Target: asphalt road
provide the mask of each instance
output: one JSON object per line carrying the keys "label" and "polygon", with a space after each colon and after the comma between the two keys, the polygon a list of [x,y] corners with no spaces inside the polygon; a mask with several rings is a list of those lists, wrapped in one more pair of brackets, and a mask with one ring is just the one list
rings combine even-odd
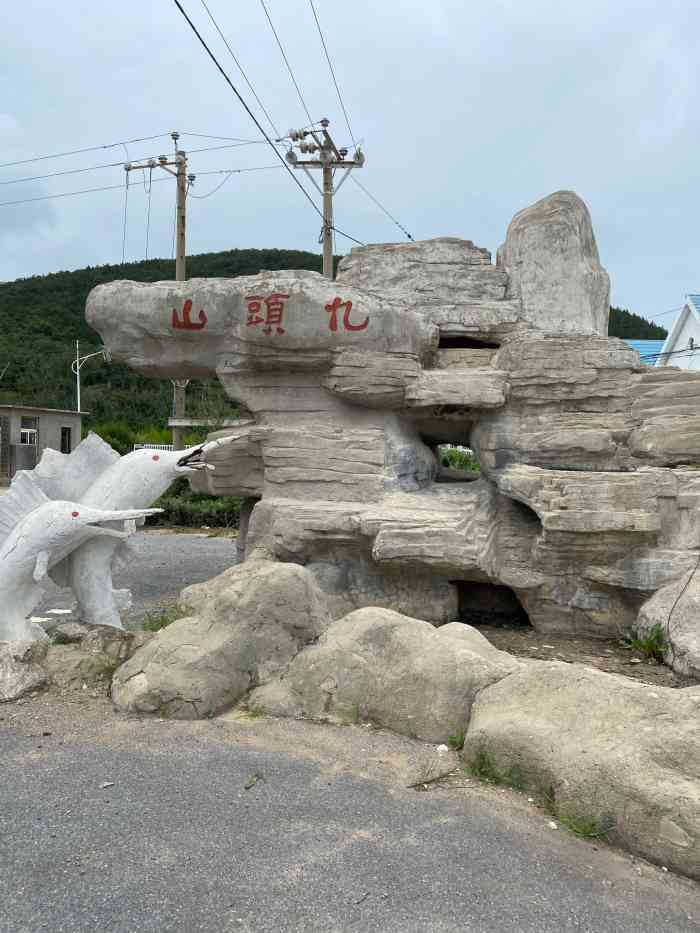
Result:
{"label": "asphalt road", "polygon": [[[173,533],[166,531],[151,530],[137,533],[130,541],[133,558],[127,566],[114,574],[114,587],[127,588],[132,591],[132,607],[128,613],[127,626],[140,624],[147,610],[176,602],[179,593],[185,586],[212,578],[237,562],[236,539],[232,537],[208,537],[206,533]],[[44,618],[50,609],[69,609],[74,599],[69,590],[61,590],[49,581],[46,585],[47,596],[33,614]],[[57,622],[70,620],[73,616],[65,614],[56,617]]]}
{"label": "asphalt road", "polygon": [[[362,729],[260,721],[183,723],[130,720],[105,709],[59,712],[46,697],[1,710],[2,779],[0,783],[0,933],[218,933],[235,929],[251,933],[378,931],[385,933],[537,933],[652,933],[700,930],[698,888],[693,883],[547,826],[547,817],[518,795],[484,787],[411,789],[391,766],[412,742]],[[33,716],[32,703],[45,705]]]}

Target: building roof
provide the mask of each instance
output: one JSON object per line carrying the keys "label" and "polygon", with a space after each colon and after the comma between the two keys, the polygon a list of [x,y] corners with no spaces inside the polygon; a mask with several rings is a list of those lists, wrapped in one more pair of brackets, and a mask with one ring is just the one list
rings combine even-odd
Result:
{"label": "building roof", "polygon": [[693,317],[700,332],[700,294],[687,294],[684,306],[671,327],[658,357],[656,365],[664,365],[668,364],[673,365],[673,356],[670,355],[677,349],[676,344],[677,339],[689,316]]}
{"label": "building roof", "polygon": [[640,360],[648,365],[654,365],[655,360],[661,351],[664,344],[664,339],[631,339],[623,338],[626,343],[640,354]]}
{"label": "building roof", "polygon": [[84,416],[89,415],[89,412],[85,411],[78,412],[74,410],[47,408],[17,404],[0,403],[0,409],[7,410],[11,410],[34,411],[42,413],[51,413]]}

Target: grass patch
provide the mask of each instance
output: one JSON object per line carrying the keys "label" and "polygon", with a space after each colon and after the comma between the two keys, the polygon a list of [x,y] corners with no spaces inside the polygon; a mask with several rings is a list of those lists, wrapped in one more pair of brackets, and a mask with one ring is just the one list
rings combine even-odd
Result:
{"label": "grass patch", "polygon": [[592,838],[600,838],[610,833],[615,826],[615,820],[610,817],[598,818],[581,813],[571,812],[562,812],[557,815],[559,822],[573,833],[581,837]]}
{"label": "grass patch", "polygon": [[643,633],[631,632],[623,641],[623,645],[631,650],[639,651],[648,660],[652,660],[658,663],[663,663],[664,653],[666,649],[666,642],[664,630],[662,624],[656,624],[650,628],[647,632]]}
{"label": "grass patch", "polygon": [[146,631],[153,632],[157,632],[183,617],[187,614],[186,610],[181,605],[176,605],[171,607],[159,609],[147,612],[144,617],[142,628]]}
{"label": "grass patch", "polygon": [[247,708],[247,712],[250,719],[258,719],[263,718],[267,716],[265,709],[259,705],[255,705]]}
{"label": "grass patch", "polygon": [[448,737],[447,743],[450,748],[455,751],[460,751],[463,749],[466,735],[464,729],[460,729]]}

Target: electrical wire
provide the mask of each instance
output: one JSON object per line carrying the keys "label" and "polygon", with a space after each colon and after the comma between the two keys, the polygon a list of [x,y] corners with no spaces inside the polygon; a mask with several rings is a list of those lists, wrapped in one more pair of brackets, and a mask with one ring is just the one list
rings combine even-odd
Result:
{"label": "electrical wire", "polygon": [[381,204],[375,196],[371,194],[357,178],[351,174],[351,178],[360,189],[382,210],[385,215],[389,217],[398,228],[406,235],[409,240],[414,241],[413,237],[399,221]]}
{"label": "electrical wire", "polygon": [[268,169],[273,169],[277,170],[282,166],[274,165],[272,166],[264,166],[249,168],[226,170],[209,171],[200,173],[196,176],[215,174],[224,174],[226,177],[214,188],[206,194],[202,195],[194,194],[190,192],[189,197],[200,199],[205,199],[214,194],[223,187],[232,175],[252,171],[258,171]]}
{"label": "electrical wire", "polygon": [[[293,72],[270,15],[264,0],[259,0],[262,6],[279,48],[290,75],[292,81],[296,90],[303,108],[310,123],[313,125],[314,123]],[[277,131],[277,136],[281,135]]]}
{"label": "electrical wire", "polygon": [[354,147],[357,148],[354,135],[351,128],[348,115],[339,87],[331,60],[313,1],[314,0],[308,0],[312,11],[319,35],[329,68],[332,78],[348,129]]}
{"label": "electrical wire", "polygon": [[[245,101],[214,54],[211,50],[182,6],[179,0],[173,0],[178,9],[214,64],[271,148],[283,165],[294,182],[309,202],[316,213],[323,219],[323,214],[287,163],[284,157],[279,151]],[[335,226],[334,228],[339,234],[359,245],[364,245],[361,241],[349,235]]]}
{"label": "electrical wire", "polygon": [[42,161],[89,152],[118,147],[130,143],[149,141],[171,135],[168,133],[162,133],[156,135],[117,142],[115,143],[83,148],[66,152],[30,158],[8,162],[0,164],[0,168],[4,168],[38,161]]}
{"label": "electrical wire", "polygon": [[[120,167],[125,164],[123,160],[118,162],[107,163],[69,170],[54,172],[36,176],[29,176],[21,178],[0,181],[0,186],[47,179],[51,178],[83,173],[108,168]],[[212,146],[189,150],[188,155],[192,154],[262,144],[264,140],[247,140],[220,146]],[[153,159],[153,156],[146,156],[132,160],[127,158],[127,162],[146,162]]]}
{"label": "electrical wire", "polygon": [[245,138],[223,136],[210,134],[204,134],[187,131],[181,131],[181,136],[193,136],[198,138],[209,139],[223,140],[235,142],[240,142],[244,143],[249,142],[256,142],[256,141],[244,139]]}
{"label": "electrical wire", "polygon": [[[90,193],[94,193],[112,190],[123,189],[123,184],[81,189],[75,191],[58,193],[35,197],[5,202],[0,202],[0,207],[9,206],[20,205],[33,202],[73,196]],[[217,174],[220,172],[238,171],[242,172],[255,171],[274,167],[277,168],[282,166],[260,166],[235,170],[216,170],[197,173],[199,178],[200,175]],[[152,184],[170,181],[168,177],[157,178],[152,180]]]}
{"label": "electrical wire", "polygon": [[248,86],[255,99],[271,126],[273,131],[278,138],[281,135],[271,117],[256,92],[231,47],[206,3],[205,0],[200,0],[211,21],[228,50],[230,55]]}
{"label": "electrical wire", "polygon": [[[153,168],[149,166],[149,183],[147,195],[147,210],[146,231],[145,254],[145,259],[148,259],[149,240],[150,226],[151,204],[152,178]],[[144,187],[145,185],[145,170],[144,172]]]}
{"label": "electrical wire", "polygon": [[122,256],[122,266],[125,262],[126,243],[127,225],[128,192],[129,194],[129,173],[126,172],[125,182],[124,191],[125,189],[124,206],[123,229]]}

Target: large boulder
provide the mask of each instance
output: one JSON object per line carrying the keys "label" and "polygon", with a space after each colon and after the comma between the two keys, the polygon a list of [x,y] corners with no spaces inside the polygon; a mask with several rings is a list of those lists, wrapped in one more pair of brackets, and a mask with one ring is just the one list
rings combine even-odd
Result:
{"label": "large boulder", "polygon": [[665,662],[679,673],[700,679],[700,576],[697,559],[693,568],[679,579],[659,589],[640,609],[636,622],[635,629],[638,636],[655,637],[661,646]]}
{"label": "large boulder", "polygon": [[517,784],[547,801],[557,816],[583,834],[600,835],[641,856],[694,877],[700,877],[700,733],[698,729],[700,689],[676,690],[654,687],[581,666],[555,662],[530,662],[507,678],[481,690],[474,704],[463,756],[480,771]]}
{"label": "large boulder", "polygon": [[209,582],[186,588],[181,600],[192,609],[192,614],[171,624],[116,671],[112,685],[112,699],[120,709],[185,719],[206,717],[230,706],[255,685],[265,682],[284,668],[302,647],[319,636],[328,625],[329,619],[323,596],[310,572],[297,565],[250,560],[225,572]]}
{"label": "large boulder", "polygon": [[430,623],[407,617],[388,609],[364,608],[353,612],[332,624],[316,645],[307,648],[299,654],[280,678],[254,691],[250,698],[250,707],[260,707],[273,715],[346,721],[368,721],[396,732],[429,742],[442,742],[465,731],[473,700],[480,689],[501,679],[520,667],[511,656],[497,650],[475,629],[459,623],[452,623],[436,629]]}
{"label": "large boulder", "polygon": [[524,319],[536,328],[558,334],[569,333],[608,335],[610,277],[601,265],[589,213],[585,203],[572,191],[559,191],[518,212],[510,223],[505,242],[498,252],[498,265],[508,276],[507,298],[521,299]]}

